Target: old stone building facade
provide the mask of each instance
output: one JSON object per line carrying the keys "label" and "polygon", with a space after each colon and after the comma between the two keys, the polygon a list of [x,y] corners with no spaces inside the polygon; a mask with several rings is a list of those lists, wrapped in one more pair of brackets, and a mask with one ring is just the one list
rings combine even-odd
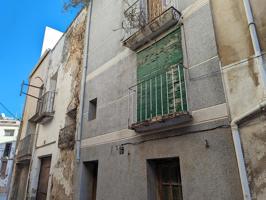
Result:
{"label": "old stone building facade", "polygon": [[38,89],[30,87],[28,93],[41,97],[49,91],[55,91],[53,112],[45,115],[47,119],[36,115],[37,101],[28,96],[26,101],[20,140],[21,147],[26,134],[31,132],[32,147],[29,154],[21,156],[19,145],[12,192],[9,199],[31,199],[132,200],[243,200],[264,200],[266,196],[265,135],[266,131],[265,114],[265,94],[266,79],[264,55],[265,49],[265,16],[266,4],[261,0],[252,1],[244,0],[107,0],[90,0],[87,9],[81,12],[53,50],[45,53],[30,77],[30,83],[45,88],[42,94]]}
{"label": "old stone building facade", "polygon": [[220,61],[214,28],[211,3],[207,1],[189,1],[185,0],[173,1],[119,1],[113,0],[107,1],[99,0],[90,2],[89,23],[87,70],[85,78],[84,99],[80,134],[77,138],[81,140],[81,148],[77,158],[79,165],[77,169],[76,199],[140,200],[149,199],[195,199],[199,200],[214,199],[243,199],[241,184],[230,124],[230,118],[221,71]]}

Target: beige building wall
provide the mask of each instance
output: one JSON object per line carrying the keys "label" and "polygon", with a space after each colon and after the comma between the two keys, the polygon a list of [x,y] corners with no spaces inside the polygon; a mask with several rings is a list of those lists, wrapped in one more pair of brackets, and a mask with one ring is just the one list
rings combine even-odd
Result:
{"label": "beige building wall", "polygon": [[[232,120],[240,116],[253,108],[263,101],[264,90],[258,68],[259,68],[258,61],[254,56],[254,52],[243,2],[242,0],[212,0],[212,12],[216,37],[221,65],[226,93]],[[240,134],[248,176],[249,184],[252,195],[252,199],[257,200],[262,200],[266,199],[266,128],[265,117],[259,114],[251,117],[240,125]],[[266,4],[264,0],[250,0],[257,30],[263,54],[265,53],[266,42],[266,17],[265,12],[266,8]],[[263,56],[265,61],[265,55],[261,55]]]}
{"label": "beige building wall", "polygon": [[[32,146],[35,140],[35,125],[31,126],[29,121],[32,116],[36,113],[37,99],[26,95],[23,115],[17,141],[16,157],[13,170],[13,173],[9,195],[9,200],[18,200],[23,199],[26,195],[27,184],[31,153]],[[43,85],[44,81],[46,68],[48,65],[48,61],[46,58],[49,52],[47,51],[42,56],[39,61],[33,69],[29,77],[28,84],[39,87]],[[24,90],[26,93],[39,98],[40,89],[33,87],[28,87],[27,91]]]}
{"label": "beige building wall", "polygon": [[251,0],[250,2],[252,6],[253,14],[254,16],[257,29],[260,41],[260,44],[263,51],[265,52],[266,48],[266,17],[265,13],[266,9],[266,4],[264,0]]}
{"label": "beige building wall", "polygon": [[[46,53],[44,53],[40,60],[32,71],[29,78],[29,84],[34,86],[41,87],[45,78],[45,73],[48,65],[48,61],[49,60],[45,59],[48,53],[47,51]],[[28,120],[35,114],[36,110],[37,103],[37,99],[29,96],[26,96],[24,108],[23,117],[22,121],[21,126],[20,140],[24,138],[27,134],[27,130]],[[39,96],[40,89],[32,87],[28,87],[27,93],[36,97],[40,97]]]}

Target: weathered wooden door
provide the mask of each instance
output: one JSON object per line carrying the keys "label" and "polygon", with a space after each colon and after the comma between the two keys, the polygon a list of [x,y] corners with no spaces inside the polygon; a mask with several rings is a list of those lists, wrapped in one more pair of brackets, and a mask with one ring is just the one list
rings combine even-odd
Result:
{"label": "weathered wooden door", "polygon": [[149,21],[153,20],[154,19],[159,16],[162,12],[162,0],[148,0],[148,7],[149,17]]}
{"label": "weathered wooden door", "polygon": [[37,193],[37,197],[36,200],[46,200],[47,194],[48,185],[50,169],[51,161],[51,157],[46,157],[41,159],[41,165],[39,177]]}

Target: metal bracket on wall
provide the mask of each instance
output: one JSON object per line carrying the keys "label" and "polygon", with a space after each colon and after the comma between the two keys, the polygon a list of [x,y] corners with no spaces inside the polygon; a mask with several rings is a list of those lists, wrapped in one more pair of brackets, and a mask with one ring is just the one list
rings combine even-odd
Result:
{"label": "metal bracket on wall", "polygon": [[20,97],[23,93],[24,94],[26,95],[34,98],[40,100],[40,98],[33,95],[29,94],[25,92],[23,92],[23,90],[24,86],[33,87],[34,88],[41,89],[44,87],[41,87],[29,84],[25,83],[23,79],[21,86],[20,93]]}

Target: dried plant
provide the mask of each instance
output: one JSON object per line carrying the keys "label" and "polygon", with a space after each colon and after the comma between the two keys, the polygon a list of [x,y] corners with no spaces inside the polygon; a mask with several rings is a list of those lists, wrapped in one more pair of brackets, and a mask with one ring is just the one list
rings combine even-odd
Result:
{"label": "dried plant", "polygon": [[123,0],[128,6],[128,7],[124,12],[124,19],[122,23],[122,28],[125,29],[138,29],[144,27],[146,23],[146,16],[144,11],[141,7],[140,2],[139,0],[135,1],[131,6],[128,1],[129,0]]}
{"label": "dried plant", "polygon": [[88,4],[90,0],[66,0],[68,1],[64,2],[64,10],[68,10],[72,8],[74,8],[80,6],[82,7],[88,5]]}
{"label": "dried plant", "polygon": [[[125,10],[123,13],[123,19],[121,25],[117,28],[113,30],[115,31],[120,30],[122,29],[124,33],[124,37],[123,38],[129,35],[142,28],[146,25],[146,13],[142,7],[141,8],[140,0],[137,0],[132,3],[132,1],[128,0],[122,0],[127,8]],[[90,1],[91,0],[66,0],[65,4],[64,5],[64,10],[68,10],[79,6],[87,6]]]}

